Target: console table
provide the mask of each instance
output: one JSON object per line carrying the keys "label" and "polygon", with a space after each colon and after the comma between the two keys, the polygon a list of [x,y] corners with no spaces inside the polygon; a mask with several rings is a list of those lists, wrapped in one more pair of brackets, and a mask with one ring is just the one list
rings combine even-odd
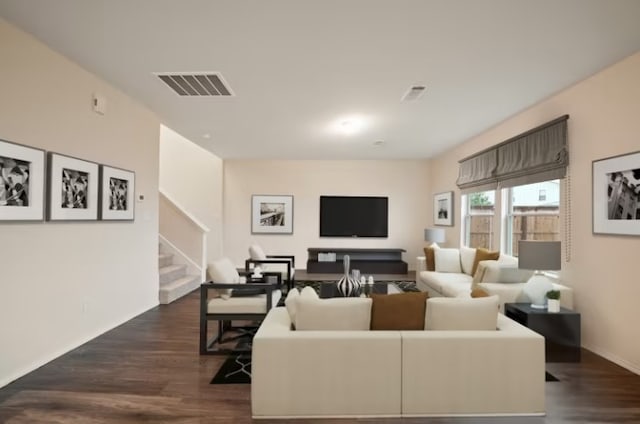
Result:
{"label": "console table", "polygon": [[545,346],[546,362],[580,362],[581,356],[581,333],[580,314],[571,310],[563,308],[557,313],[550,313],[545,309],[532,308],[529,303],[505,303],[505,315],[545,337]]}
{"label": "console table", "polygon": [[[406,252],[405,249],[373,248],[308,248],[307,273],[341,273],[344,271],[343,264],[343,259],[346,254],[350,256],[351,269],[358,269],[364,274],[406,274],[408,271],[408,264],[402,260],[402,253]],[[335,253],[336,257],[336,262],[322,262],[318,260],[318,253]]]}

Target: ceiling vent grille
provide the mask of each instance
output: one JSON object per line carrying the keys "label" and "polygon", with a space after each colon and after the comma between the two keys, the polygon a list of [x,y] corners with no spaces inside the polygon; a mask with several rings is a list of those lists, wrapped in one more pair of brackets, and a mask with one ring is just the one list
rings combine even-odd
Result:
{"label": "ceiling vent grille", "polygon": [[164,73],[156,75],[175,92],[181,96],[235,96],[224,80],[220,73]]}
{"label": "ceiling vent grille", "polygon": [[415,101],[421,98],[425,92],[426,90],[426,86],[422,85],[415,85],[410,87],[408,91],[402,96],[401,100],[402,102]]}

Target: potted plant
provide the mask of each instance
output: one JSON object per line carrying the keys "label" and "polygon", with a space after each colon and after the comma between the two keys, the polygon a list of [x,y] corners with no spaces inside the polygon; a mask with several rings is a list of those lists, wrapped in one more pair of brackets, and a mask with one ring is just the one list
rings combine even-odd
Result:
{"label": "potted plant", "polygon": [[551,290],[546,293],[547,301],[547,308],[548,312],[551,312],[556,313],[560,311],[560,296],[561,294],[559,290]]}

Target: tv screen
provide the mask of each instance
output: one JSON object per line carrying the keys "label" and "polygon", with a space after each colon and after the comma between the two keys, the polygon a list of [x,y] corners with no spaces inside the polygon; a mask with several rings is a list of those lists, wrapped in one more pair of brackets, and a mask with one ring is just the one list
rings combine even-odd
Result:
{"label": "tv screen", "polygon": [[388,197],[363,197],[341,196],[320,196],[320,237],[388,237]]}

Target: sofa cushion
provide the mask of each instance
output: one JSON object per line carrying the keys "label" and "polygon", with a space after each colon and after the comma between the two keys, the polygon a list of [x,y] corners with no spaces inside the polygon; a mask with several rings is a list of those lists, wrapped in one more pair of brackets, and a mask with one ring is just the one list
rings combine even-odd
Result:
{"label": "sofa cushion", "polygon": [[481,248],[477,248],[475,256],[473,263],[472,269],[469,275],[475,275],[478,265],[479,261],[492,260],[498,260],[500,256],[500,251],[490,251],[487,249]]}
{"label": "sofa cushion", "polygon": [[318,330],[347,330],[360,331],[369,330],[371,318],[371,310],[372,300],[369,298],[345,298],[313,299],[307,298],[301,295],[297,300],[296,320],[295,325],[297,331]]}
{"label": "sofa cushion", "polygon": [[457,274],[453,273],[446,273],[422,271],[419,275],[423,282],[438,292],[446,296],[449,296],[444,292],[448,292],[464,290],[469,291],[471,286],[472,278],[471,276],[461,273]]}
{"label": "sofa cushion", "polygon": [[498,296],[491,296],[480,298],[432,298],[427,300],[425,323],[425,330],[496,330],[497,326],[498,308],[499,301]]}
{"label": "sofa cushion", "polygon": [[288,293],[285,302],[285,306],[289,315],[291,321],[295,326],[295,322],[297,307],[297,300],[300,296],[300,291],[296,288],[292,288]]}
{"label": "sofa cushion", "polygon": [[423,330],[426,302],[428,295],[426,292],[407,292],[396,294],[371,294],[372,303],[371,314],[371,330]]}
{"label": "sofa cushion", "polygon": [[439,247],[436,242],[431,244],[431,245],[425,248],[424,249],[425,256],[426,266],[427,271],[435,271],[435,250],[440,248]]}
{"label": "sofa cushion", "polygon": [[459,249],[451,248],[441,248],[435,250],[435,272],[462,273],[461,265],[460,260],[460,253]]}
{"label": "sofa cushion", "polygon": [[476,256],[476,249],[464,246],[461,246],[459,250],[460,250],[460,259],[462,272],[469,275],[473,275],[474,260]]}

